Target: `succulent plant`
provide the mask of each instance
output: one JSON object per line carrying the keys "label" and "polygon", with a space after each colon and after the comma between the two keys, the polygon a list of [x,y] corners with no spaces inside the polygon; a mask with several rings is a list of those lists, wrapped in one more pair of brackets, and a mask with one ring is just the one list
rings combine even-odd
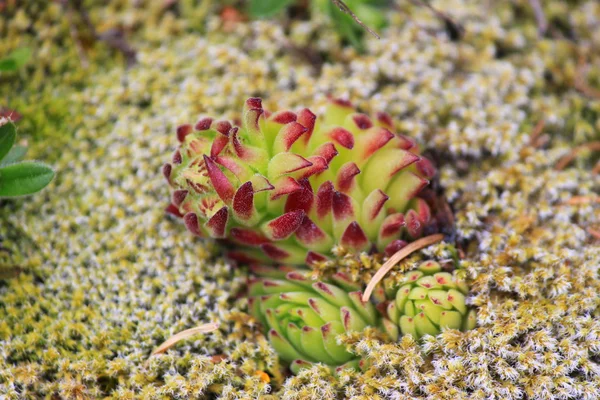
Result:
{"label": "succulent plant", "polygon": [[317,362],[325,364],[333,368],[359,368],[359,360],[342,345],[337,342],[337,336],[350,331],[362,331],[369,326],[375,327],[379,325],[380,318],[373,304],[362,302],[360,288],[342,274],[335,274],[330,282],[308,280],[301,271],[280,269],[254,268],[261,276],[250,283],[249,302],[252,314],[261,322],[271,344],[284,362],[288,363],[293,374]]}
{"label": "succulent plant", "polygon": [[417,339],[427,334],[434,335],[440,334],[443,328],[450,328],[464,331],[475,328],[476,318],[476,310],[470,310],[465,303],[465,296],[468,292],[468,287],[463,279],[458,276],[459,270],[455,270],[453,274],[442,271],[440,264],[434,261],[425,261],[416,269],[405,274],[405,283],[397,290],[395,298],[387,306],[387,319],[383,319],[383,325],[388,334],[395,339],[402,335],[410,334]]}
{"label": "succulent plant", "polygon": [[289,111],[268,112],[262,109],[261,99],[251,98],[245,102],[241,127],[234,126],[229,122],[203,118],[194,125],[183,125],[177,128],[177,136],[181,144],[162,171],[173,189],[170,211],[183,217],[186,227],[195,235],[229,240],[238,245],[230,254],[245,261],[269,260],[291,264],[304,264],[326,259],[335,245],[340,245],[351,251],[383,251],[392,252],[406,244],[404,240],[419,237],[431,219],[431,212],[426,202],[416,196],[436,172],[430,162],[415,153],[416,144],[405,136],[391,133],[392,121],[388,114],[378,114],[374,120],[358,112],[347,101],[330,101],[322,119],[306,108],[296,113]]}

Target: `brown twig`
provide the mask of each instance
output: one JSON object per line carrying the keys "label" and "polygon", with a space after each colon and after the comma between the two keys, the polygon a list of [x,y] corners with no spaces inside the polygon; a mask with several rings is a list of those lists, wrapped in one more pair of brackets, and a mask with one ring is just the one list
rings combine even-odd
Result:
{"label": "brown twig", "polygon": [[461,38],[464,34],[465,28],[452,17],[448,14],[437,9],[431,5],[428,1],[422,0],[409,0],[414,4],[420,6],[426,7],[435,14],[435,16],[443,21],[450,34],[452,40],[457,40]]}
{"label": "brown twig", "polygon": [[67,17],[69,21],[69,29],[70,35],[73,41],[81,64],[84,69],[87,69],[89,66],[89,60],[81,42],[78,31],[75,25],[73,14],[73,10],[69,7],[67,2],[63,2],[63,7],[66,11]]}
{"label": "brown twig", "polygon": [[539,35],[542,36],[545,34],[548,28],[548,23],[542,6],[539,0],[529,0],[529,3],[533,10],[537,25]]}
{"label": "brown twig", "polygon": [[600,197],[582,196],[575,196],[560,205],[583,205],[593,203],[600,203]]}
{"label": "brown twig", "polygon": [[94,39],[105,42],[108,46],[119,51],[124,55],[128,67],[132,66],[136,61],[136,51],[130,46],[122,32],[116,29],[110,29],[99,34],[96,30],[81,0],[72,1],[66,0],[58,0],[67,15],[69,26],[70,34],[73,40],[83,68],[89,68],[89,61],[87,54],[81,41],[79,32],[74,21],[74,14],[76,13],[87,28]]}
{"label": "brown twig", "polygon": [[180,341],[188,338],[199,333],[208,333],[214,331],[218,329],[219,325],[218,323],[209,323],[197,327],[185,330],[176,334],[172,336],[163,343],[152,352],[151,356],[163,353]]}
{"label": "brown twig", "polygon": [[595,174],[600,174],[600,159],[596,164],[594,168],[592,169],[592,173]]}
{"label": "brown twig", "polygon": [[367,302],[376,286],[393,267],[404,258],[416,251],[443,240],[445,235],[441,234],[435,234],[420,239],[407,245],[390,257],[380,268],[375,274],[368,284],[366,289],[362,297],[362,302]]}
{"label": "brown twig", "polygon": [[15,278],[20,275],[23,270],[21,267],[17,266],[4,266],[0,265],[0,280],[6,280]]}
{"label": "brown twig", "polygon": [[584,54],[580,54],[579,56],[577,68],[574,81],[574,85],[575,89],[579,91],[586,96],[591,98],[600,99],[600,90],[599,90],[588,85],[587,80],[587,73],[589,66],[586,62],[586,58]]}
{"label": "brown twig", "polygon": [[341,0],[331,0],[333,4],[337,6],[341,11],[351,16],[354,20],[357,23],[372,35],[378,39],[380,39],[380,36],[360,20],[346,4]]}
{"label": "brown twig", "polygon": [[556,164],[555,169],[559,171],[565,168],[577,157],[580,152],[587,150],[596,151],[600,151],[600,141],[593,141],[576,147],[568,154],[562,157]]}
{"label": "brown twig", "polygon": [[537,140],[543,131],[543,130],[545,126],[545,121],[544,119],[540,119],[536,124],[533,129],[530,138],[529,144],[534,147],[538,147],[536,145]]}
{"label": "brown twig", "polygon": [[600,230],[589,227],[586,229],[588,233],[594,237],[595,239],[600,240]]}

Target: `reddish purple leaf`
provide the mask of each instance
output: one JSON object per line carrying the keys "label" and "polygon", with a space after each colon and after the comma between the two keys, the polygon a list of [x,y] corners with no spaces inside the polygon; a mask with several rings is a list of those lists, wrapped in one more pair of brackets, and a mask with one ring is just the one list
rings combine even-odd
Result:
{"label": "reddish purple leaf", "polygon": [[278,136],[281,135],[282,145],[284,151],[289,151],[292,146],[303,134],[307,132],[307,128],[300,124],[296,122],[291,122],[283,126]]}
{"label": "reddish purple leaf", "polygon": [[262,109],[262,99],[257,97],[252,97],[247,99],[245,103],[245,107],[247,110],[254,109]]}
{"label": "reddish purple leaf", "polygon": [[354,138],[351,132],[341,127],[336,127],[331,130],[328,135],[330,138],[342,146],[348,149],[352,149],[354,146]]}
{"label": "reddish purple leaf", "polygon": [[396,239],[386,246],[384,251],[386,256],[390,257],[403,248],[407,245],[407,242],[403,240]]}
{"label": "reddish purple leaf", "polygon": [[326,163],[330,163],[333,158],[339,154],[334,144],[330,142],[327,142],[318,147],[314,152],[314,154],[322,157],[328,162]]}
{"label": "reddish purple leaf", "polygon": [[391,140],[394,138],[394,134],[388,130],[384,128],[377,128],[374,130],[370,131],[364,136],[360,138],[360,146],[362,152],[361,156],[363,160],[368,158],[378,150],[387,144]]}
{"label": "reddish purple leaf", "polygon": [[224,206],[213,215],[206,224],[206,226],[208,229],[211,237],[216,238],[224,238],[226,237],[225,233],[229,215],[227,206]]}
{"label": "reddish purple leaf", "polygon": [[290,111],[280,111],[273,113],[269,118],[269,120],[283,125],[287,124],[291,122],[296,122],[297,118],[296,114]]}
{"label": "reddish purple leaf", "polygon": [[284,207],[285,212],[288,212],[296,210],[302,210],[307,213],[311,210],[314,199],[314,195],[310,184],[307,179],[303,179],[298,182],[301,187],[301,189],[289,194],[286,200],[285,209]]}
{"label": "reddish purple leaf", "polygon": [[403,214],[399,213],[395,213],[387,216],[384,220],[381,226],[380,231],[380,236],[383,238],[388,238],[392,236],[398,235],[400,231],[406,224],[405,219]]}
{"label": "reddish purple leaf", "polygon": [[340,221],[353,217],[354,214],[354,210],[351,198],[347,195],[343,193],[335,191],[333,196],[332,207],[334,219]]}
{"label": "reddish purple leaf", "polygon": [[176,135],[179,142],[183,142],[184,141],[186,136],[193,132],[193,127],[189,124],[184,124],[186,125],[181,125],[177,127],[176,131]]}
{"label": "reddish purple leaf", "polygon": [[416,199],[416,204],[414,208],[420,222],[425,225],[430,221],[432,216],[430,207],[424,199],[420,198]]}
{"label": "reddish purple leaf", "polygon": [[355,177],[361,172],[357,165],[353,162],[349,162],[340,167],[338,172],[337,179],[337,190],[338,190],[344,193],[349,194],[356,184],[356,180]]}
{"label": "reddish purple leaf", "polygon": [[397,134],[396,136],[398,144],[397,143],[396,147],[406,150],[412,149],[415,150],[416,144],[412,139],[408,137],[403,135]]}
{"label": "reddish purple leaf", "polygon": [[286,251],[275,245],[270,243],[267,243],[260,246],[264,253],[270,258],[276,261],[283,261],[291,255]]}
{"label": "reddish purple leaf", "polygon": [[231,204],[230,203],[234,195],[235,190],[233,186],[226,176],[212,159],[204,155],[204,159],[208,174],[212,184],[220,198],[227,204]]}
{"label": "reddish purple leaf", "polygon": [[220,136],[215,137],[215,138],[212,143],[210,153],[213,158],[219,155],[227,145],[229,142],[229,140],[227,136],[220,135]]}
{"label": "reddish purple leaf", "polygon": [[311,251],[310,250],[307,254],[305,261],[308,266],[311,266],[317,264],[315,263],[323,262],[327,260],[327,257],[321,254]]}
{"label": "reddish purple leaf", "polygon": [[179,189],[181,190],[175,190],[173,193],[172,198],[172,202],[175,206],[179,207],[183,202],[188,194],[188,190],[183,190]]}
{"label": "reddish purple leaf", "polygon": [[182,158],[181,154],[179,150],[176,150],[173,155],[172,159],[172,163],[175,164],[181,164],[182,162]]}
{"label": "reddish purple leaf", "polygon": [[352,103],[348,100],[343,99],[339,98],[330,98],[329,100],[334,104],[338,106],[350,109],[354,109]]}
{"label": "reddish purple leaf", "polygon": [[421,222],[417,213],[413,210],[409,210],[406,216],[406,227],[408,232],[411,237],[415,238],[421,236],[424,226]]}
{"label": "reddish purple leaf", "polygon": [[360,129],[365,130],[370,128],[374,125],[373,124],[371,120],[367,115],[363,114],[354,114],[352,118],[356,126]]}
{"label": "reddish purple leaf", "polygon": [[436,174],[436,170],[431,161],[424,157],[423,157],[418,161],[417,161],[415,165],[419,174],[427,178],[431,178]]}
{"label": "reddish purple leaf", "polygon": [[319,174],[329,168],[327,161],[323,157],[319,156],[311,156],[307,159],[312,165],[308,167],[303,169],[300,174],[299,179],[303,179],[311,177],[311,176]]}
{"label": "reddish purple leaf", "polygon": [[214,156],[214,161],[218,164],[224,167],[235,175],[238,179],[242,180],[246,177],[247,169],[243,166],[241,161],[238,158],[226,156]]}
{"label": "reddish purple leaf", "polygon": [[215,125],[215,130],[223,135],[228,136],[231,129],[232,129],[232,124],[228,121],[217,121]]}
{"label": "reddish purple leaf", "polygon": [[197,236],[203,237],[204,235],[202,231],[201,230],[198,217],[195,213],[191,212],[189,212],[183,217],[186,228],[192,233]]}
{"label": "reddish purple leaf", "polygon": [[342,236],[340,241],[343,246],[352,250],[361,251],[366,250],[369,246],[369,241],[364,232],[360,226],[357,221],[354,221],[348,225]]}
{"label": "reddish purple leaf", "polygon": [[308,142],[313,132],[316,120],[316,115],[306,108],[304,108],[298,113],[297,118],[297,122],[306,128],[307,130],[303,137],[304,144]]}
{"label": "reddish purple leaf", "polygon": [[305,216],[302,223],[295,233],[296,238],[307,247],[314,245],[320,241],[327,240],[327,236],[309,217]]}
{"label": "reddish purple leaf", "polygon": [[163,174],[168,182],[171,183],[171,179],[172,168],[171,164],[167,163],[165,165],[164,163],[162,170]]}
{"label": "reddish purple leaf", "polygon": [[179,218],[183,217],[183,213],[182,215],[178,207],[173,204],[168,204],[170,205],[165,208],[165,212]]}
{"label": "reddish purple leaf", "polygon": [[241,244],[249,246],[259,246],[262,244],[270,242],[265,236],[258,232],[253,230],[241,228],[230,228],[230,235],[232,239]]}
{"label": "reddish purple leaf", "polygon": [[378,112],[377,115],[377,119],[379,123],[388,129],[393,129],[393,121],[390,115],[384,112]]}
{"label": "reddish purple leaf", "polygon": [[332,208],[334,191],[334,187],[331,181],[325,181],[319,188],[317,192],[317,200],[316,209],[318,219],[323,219],[331,212]]}
{"label": "reddish purple leaf", "polygon": [[283,177],[275,182],[274,188],[271,192],[270,199],[275,200],[285,195],[289,195],[298,191],[302,190],[302,186],[294,179],[290,177]]}
{"label": "reddish purple leaf", "polygon": [[384,192],[377,188],[376,191],[372,192],[367,198],[363,204],[363,208],[362,212],[366,215],[368,221],[372,221],[378,216],[382,209],[385,203],[390,198]]}
{"label": "reddish purple leaf", "polygon": [[302,210],[296,210],[284,214],[266,223],[265,227],[267,236],[274,240],[282,240],[287,238],[293,234],[300,226],[306,213]]}
{"label": "reddish purple leaf", "polygon": [[235,214],[236,218],[240,219],[245,221],[250,219],[254,213],[254,194],[252,184],[251,182],[246,182],[238,189],[234,196],[233,201],[233,211]]}
{"label": "reddish purple leaf", "polygon": [[196,123],[194,128],[198,131],[202,131],[210,129],[211,125],[212,125],[213,119],[211,118],[202,118]]}

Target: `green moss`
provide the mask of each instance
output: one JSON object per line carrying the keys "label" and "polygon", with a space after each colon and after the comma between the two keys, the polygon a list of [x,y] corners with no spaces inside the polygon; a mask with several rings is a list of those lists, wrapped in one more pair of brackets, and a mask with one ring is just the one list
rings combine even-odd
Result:
{"label": "green moss", "polygon": [[[261,395],[293,399],[382,398],[597,398],[600,394],[598,373],[599,339],[600,242],[588,232],[600,226],[599,181],[585,162],[557,172],[552,167],[574,144],[591,140],[568,129],[572,109],[591,102],[570,86],[569,69],[556,70],[557,80],[546,79],[555,42],[536,43],[535,22],[504,5],[490,11],[479,2],[453,0],[443,6],[465,25],[465,39],[453,42],[430,10],[411,5],[389,15],[391,24],[381,41],[366,37],[366,55],[341,47],[319,24],[297,21],[288,35],[272,21],[237,25],[232,32],[223,32],[218,17],[208,17],[205,34],[190,33],[172,10],[138,7],[116,0],[107,6],[89,9],[94,23],[130,27],[132,44],[138,51],[138,64],[127,70],[118,53],[98,44],[99,67],[82,70],[66,30],[55,45],[57,67],[44,75],[32,64],[10,87],[20,87],[18,105],[28,110],[22,123],[24,134],[53,125],[56,134],[72,137],[62,142],[44,134],[32,144],[30,158],[56,158],[57,177],[47,190],[34,197],[0,206],[0,233],[13,255],[7,258],[25,270],[16,278],[0,283],[0,396],[10,399],[67,398],[254,398]],[[341,338],[358,357],[370,360],[364,373],[346,372],[336,380],[327,369],[318,366],[293,377],[282,376],[276,358],[247,312],[246,300],[236,297],[246,284],[246,272],[224,262],[214,244],[192,239],[181,224],[165,216],[163,209],[170,199],[159,169],[176,143],[173,127],[206,114],[233,119],[247,97],[261,95],[271,102],[266,108],[323,107],[328,93],[348,98],[366,112],[388,111],[399,122],[395,128],[427,144],[442,162],[440,181],[455,211],[465,271],[473,290],[466,302],[478,308],[478,328],[468,332],[447,331],[418,343],[405,336],[399,343],[386,342],[374,333],[351,334]],[[598,49],[598,23],[600,15],[595,1],[568,3],[568,17],[589,49]],[[210,321],[222,322],[219,331],[187,339],[164,355],[149,357],[153,349],[174,333]],[[312,41],[316,48],[331,55],[318,74],[306,60],[290,53],[285,40]],[[390,275],[390,281],[423,258],[452,259],[455,255],[439,244],[409,258]],[[40,56],[43,30],[37,27],[28,37],[15,30],[7,36],[7,49],[27,43]],[[339,262],[359,279],[367,279],[381,260],[348,260]],[[530,129],[542,116],[548,120],[546,148],[528,146]],[[509,43],[512,49],[500,58],[497,46]],[[593,68],[587,83],[595,86],[597,70]],[[563,2],[545,1],[545,7],[562,7]]]}

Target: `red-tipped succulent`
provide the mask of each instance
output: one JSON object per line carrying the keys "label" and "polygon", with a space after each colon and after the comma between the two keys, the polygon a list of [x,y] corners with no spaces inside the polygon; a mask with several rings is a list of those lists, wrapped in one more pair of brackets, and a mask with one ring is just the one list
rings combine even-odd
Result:
{"label": "red-tipped succulent", "polygon": [[427,203],[416,196],[436,172],[431,163],[415,153],[415,142],[401,135],[393,134],[390,117],[382,113],[374,119],[358,112],[346,101],[331,101],[324,115],[319,118],[309,110],[269,112],[263,109],[260,98],[251,98],[246,101],[240,126],[234,126],[230,122],[203,118],[194,125],[182,125],[176,130],[180,146],[162,170],[173,190],[170,212],[182,216],[188,229],[195,235],[229,240],[237,245],[230,254],[247,261],[269,259],[276,262],[303,264],[326,259],[335,245],[340,245],[351,251],[394,251],[411,239],[420,236],[432,216]]}

